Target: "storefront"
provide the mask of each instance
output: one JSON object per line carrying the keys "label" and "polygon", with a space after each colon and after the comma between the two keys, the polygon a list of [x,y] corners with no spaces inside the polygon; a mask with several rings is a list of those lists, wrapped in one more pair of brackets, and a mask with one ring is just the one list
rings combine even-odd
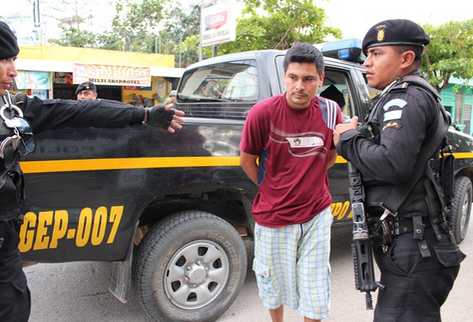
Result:
{"label": "storefront", "polygon": [[35,95],[45,98],[52,98],[75,99],[75,90],[79,84],[85,81],[93,81],[96,85],[99,98],[117,100],[136,105],[149,106],[164,101],[182,73],[183,69],[173,68],[174,62],[174,55],[150,54],[83,48],[36,46],[21,47],[21,53],[17,62],[18,75],[17,80],[17,89],[31,95]]}
{"label": "storefront", "polygon": [[473,134],[473,115],[472,111],[473,105],[473,81],[466,81],[454,78],[451,78],[447,87],[441,90],[442,103],[445,107],[452,115],[452,119],[458,128],[465,133],[469,134]]}

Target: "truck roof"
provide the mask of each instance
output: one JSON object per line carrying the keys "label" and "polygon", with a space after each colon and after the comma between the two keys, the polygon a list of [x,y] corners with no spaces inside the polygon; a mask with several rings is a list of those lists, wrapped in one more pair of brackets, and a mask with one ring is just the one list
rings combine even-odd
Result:
{"label": "truck roof", "polygon": [[[269,49],[267,50],[258,50],[242,52],[228,54],[214,57],[206,59],[188,66],[187,69],[192,69],[200,67],[231,61],[241,60],[256,59],[271,59],[277,56],[284,55],[286,52],[286,50],[281,50]],[[358,63],[351,62],[328,57],[324,57],[325,63],[332,66],[337,65],[349,66],[352,68],[363,70],[364,69],[362,65]]]}

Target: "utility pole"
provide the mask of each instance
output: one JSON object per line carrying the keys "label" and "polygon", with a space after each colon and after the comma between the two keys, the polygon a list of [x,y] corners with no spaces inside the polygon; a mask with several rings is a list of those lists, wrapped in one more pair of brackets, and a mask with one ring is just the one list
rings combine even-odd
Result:
{"label": "utility pole", "polygon": [[36,35],[38,41],[42,46],[43,42],[41,28],[41,23],[40,4],[40,0],[33,0],[33,22],[34,32]]}
{"label": "utility pole", "polygon": [[181,45],[182,47],[182,39],[183,37],[182,32],[180,35],[178,47],[179,52],[178,61],[178,67],[181,68],[182,52]]}

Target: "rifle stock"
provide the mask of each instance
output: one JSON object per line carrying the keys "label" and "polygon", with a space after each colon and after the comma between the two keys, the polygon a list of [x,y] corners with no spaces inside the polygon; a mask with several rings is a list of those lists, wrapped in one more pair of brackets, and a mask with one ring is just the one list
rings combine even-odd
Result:
{"label": "rifle stock", "polygon": [[371,292],[376,290],[379,285],[375,280],[374,271],[372,248],[371,242],[369,238],[369,234],[367,218],[364,205],[365,200],[365,196],[360,173],[349,161],[348,165],[349,175],[349,189],[352,212],[353,228],[352,252],[354,268],[355,282],[356,289],[366,293],[366,303],[367,309],[373,309]]}

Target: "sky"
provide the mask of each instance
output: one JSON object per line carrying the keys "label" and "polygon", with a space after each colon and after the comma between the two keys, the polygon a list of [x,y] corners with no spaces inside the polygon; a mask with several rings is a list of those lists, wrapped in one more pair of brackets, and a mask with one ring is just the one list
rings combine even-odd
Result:
{"label": "sky", "polygon": [[[314,0],[315,4],[325,9],[328,25],[341,28],[343,38],[357,38],[362,39],[367,30],[373,25],[382,20],[396,18],[403,18],[412,20],[422,25],[427,23],[438,25],[453,20],[460,21],[473,18],[473,0],[450,0],[446,1],[432,0]],[[112,6],[113,0],[61,0],[73,4],[77,3],[81,14],[90,16],[90,24],[94,26],[94,30],[105,30],[111,23],[114,11]],[[18,14],[29,15],[32,0],[7,1],[6,6],[2,6],[1,16],[6,16]],[[60,16],[61,12],[70,13],[73,9],[73,5],[57,8],[58,0],[39,0],[42,5],[41,14],[47,16]],[[43,22],[49,22],[45,24],[48,34],[54,32],[54,22],[43,18]],[[199,0],[177,0],[184,4],[193,4]],[[87,1],[93,2],[93,6],[82,6]]]}
{"label": "sky", "polygon": [[412,20],[422,25],[428,23],[435,26],[452,20],[461,21],[469,19],[473,19],[473,1],[469,0],[449,0],[445,1],[433,0],[324,0],[316,0],[315,3],[325,9],[328,25],[342,29],[343,38],[357,38],[361,39],[371,26],[383,20],[400,18]]}

